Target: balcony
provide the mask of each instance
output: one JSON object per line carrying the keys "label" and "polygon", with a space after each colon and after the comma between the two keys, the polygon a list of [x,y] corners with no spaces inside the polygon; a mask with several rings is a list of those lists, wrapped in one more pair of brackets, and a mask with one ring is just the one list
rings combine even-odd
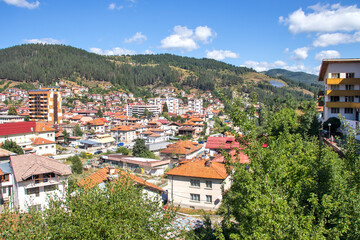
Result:
{"label": "balcony", "polygon": [[327,96],[360,96],[360,90],[327,90],[326,93]]}
{"label": "balcony", "polygon": [[360,78],[330,78],[326,79],[326,84],[333,85],[339,85],[337,84],[346,85],[344,84],[349,85],[353,85],[360,84]]}
{"label": "balcony", "polygon": [[46,186],[50,185],[59,184],[60,182],[60,177],[53,177],[49,178],[43,178],[39,179],[31,180],[26,181],[27,185],[25,188],[26,189],[30,188]]}
{"label": "balcony", "polygon": [[326,102],[325,105],[325,107],[330,108],[360,108],[360,103],[350,102]]}

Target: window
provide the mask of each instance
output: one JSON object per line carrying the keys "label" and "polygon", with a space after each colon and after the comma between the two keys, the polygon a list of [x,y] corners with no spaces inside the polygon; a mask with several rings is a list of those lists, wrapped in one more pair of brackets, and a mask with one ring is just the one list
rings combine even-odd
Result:
{"label": "window", "polygon": [[206,195],[206,201],[207,203],[211,203],[212,201],[212,195]]}
{"label": "window", "polygon": [[338,96],[331,96],[330,98],[330,102],[339,102],[340,101],[340,97]]}
{"label": "window", "polygon": [[353,114],[353,108],[345,108],[345,114]]}
{"label": "window", "polygon": [[331,78],[340,78],[340,73],[331,73]]}
{"label": "window", "polygon": [[192,179],[190,181],[191,186],[196,187],[200,187],[200,180]]}
{"label": "window", "polygon": [[39,196],[40,190],[39,192],[39,187],[35,187],[37,188],[31,188],[24,190],[26,191],[26,195],[33,195],[34,193],[35,196]]}
{"label": "window", "polygon": [[354,85],[345,85],[345,89],[348,90],[354,90]]}
{"label": "window", "polygon": [[206,181],[206,188],[212,188],[212,181]]}
{"label": "window", "polygon": [[331,113],[339,113],[339,111],[340,113],[339,108],[331,108]]}
{"label": "window", "polygon": [[355,74],[353,73],[346,73],[346,78],[354,78]]}
{"label": "window", "polygon": [[345,102],[354,102],[354,96],[345,96]]}
{"label": "window", "polygon": [[199,203],[200,199],[200,195],[198,194],[190,194],[190,197],[191,201],[198,201]]}
{"label": "window", "polygon": [[56,185],[51,185],[47,186],[44,186],[44,190],[45,192],[54,191],[58,189],[58,186]]}
{"label": "window", "polygon": [[9,174],[5,174],[5,175],[0,176],[0,183],[3,182],[8,182],[9,180]]}

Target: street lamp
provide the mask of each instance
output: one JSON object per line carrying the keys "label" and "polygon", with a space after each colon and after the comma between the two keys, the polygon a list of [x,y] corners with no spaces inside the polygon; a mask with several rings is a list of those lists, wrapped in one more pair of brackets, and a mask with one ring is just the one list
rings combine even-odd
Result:
{"label": "street lamp", "polygon": [[329,131],[329,139],[330,141],[331,129],[330,131],[331,127],[331,123],[328,123]]}

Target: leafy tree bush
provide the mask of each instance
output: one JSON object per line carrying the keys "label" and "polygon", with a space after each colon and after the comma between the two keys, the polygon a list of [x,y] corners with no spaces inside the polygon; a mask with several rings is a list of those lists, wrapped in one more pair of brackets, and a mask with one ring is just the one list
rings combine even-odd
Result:
{"label": "leafy tree bush", "polygon": [[75,125],[73,132],[73,135],[76,136],[80,136],[80,138],[83,134],[83,133],[79,125],[77,125],[79,124]]}
{"label": "leafy tree bush", "polygon": [[5,149],[12,152],[21,155],[19,154],[24,154],[23,149],[13,141],[11,140],[5,140],[5,141],[1,146],[2,149]]}
{"label": "leafy tree bush", "polygon": [[119,147],[118,149],[117,147],[116,153],[121,153],[123,155],[129,155],[130,154],[130,150],[125,147]]}
{"label": "leafy tree bush", "polygon": [[80,156],[71,156],[73,157],[69,157],[68,156],[67,161],[70,161],[72,163],[71,168],[73,173],[80,174],[84,173],[83,172],[83,165],[79,157]]}

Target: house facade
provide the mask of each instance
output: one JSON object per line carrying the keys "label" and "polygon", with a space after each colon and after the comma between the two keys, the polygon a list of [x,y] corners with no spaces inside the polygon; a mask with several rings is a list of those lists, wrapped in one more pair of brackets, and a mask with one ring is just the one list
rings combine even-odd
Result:
{"label": "house facade", "polygon": [[230,188],[231,184],[231,175],[228,174],[225,168],[224,164],[210,161],[211,160],[195,160],[193,161],[186,162],[166,173],[168,176],[168,191],[169,201],[173,203],[176,206],[197,209],[216,210],[221,204],[222,196],[224,191]]}
{"label": "house facade", "polygon": [[26,155],[11,156],[10,162],[14,175],[14,207],[22,211],[29,211],[30,209],[41,210],[48,206],[48,199],[49,195],[53,195],[62,199],[65,195],[65,191],[68,181],[68,177],[71,173],[70,167],[53,159],[33,154],[24,154]]}

